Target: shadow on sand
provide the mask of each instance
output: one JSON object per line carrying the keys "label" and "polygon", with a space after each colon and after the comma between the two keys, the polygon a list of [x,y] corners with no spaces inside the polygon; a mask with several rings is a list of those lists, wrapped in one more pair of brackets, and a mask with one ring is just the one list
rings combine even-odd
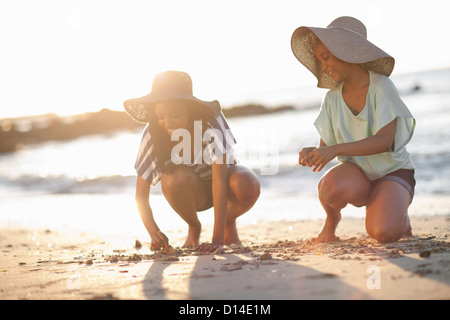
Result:
{"label": "shadow on sand", "polygon": [[[450,269],[450,261],[447,254],[450,250],[450,244],[445,241],[415,237],[406,238],[392,244],[380,244],[368,237],[355,237],[328,244],[316,244],[311,240],[288,241],[258,246],[256,253],[249,249],[245,251],[214,255],[187,256],[177,261],[153,262],[145,277],[143,285],[144,294],[147,299],[180,300],[184,299],[195,300],[254,299],[258,300],[357,299],[396,298],[391,294],[399,293],[406,296],[411,294],[397,287],[403,283],[413,280],[418,284],[423,280],[434,280],[446,286],[450,286],[450,277],[442,277],[442,273]],[[383,290],[370,290],[369,282],[371,274],[369,267],[380,266]],[[261,259],[263,252],[275,253],[278,258]],[[341,260],[333,264],[333,269],[327,268],[329,259]],[[344,268],[350,268],[351,272],[345,272]],[[319,270],[333,270],[325,272]],[[316,256],[319,251],[321,256]]]}
{"label": "shadow on sand", "polygon": [[[341,281],[337,275],[330,273],[326,273],[288,261],[276,260],[263,261],[252,258],[250,254],[225,254],[220,256],[208,255],[190,257],[190,261],[195,260],[194,265],[182,261],[158,262],[152,264],[144,280],[143,288],[146,298],[150,300],[286,300],[311,299],[369,299],[370,297],[364,292]],[[186,266],[180,268],[180,264],[185,264]]]}

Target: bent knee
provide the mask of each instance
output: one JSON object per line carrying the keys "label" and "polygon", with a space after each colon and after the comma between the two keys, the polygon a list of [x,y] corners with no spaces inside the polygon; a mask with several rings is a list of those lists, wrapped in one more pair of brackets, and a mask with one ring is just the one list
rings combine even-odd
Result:
{"label": "bent knee", "polygon": [[367,231],[369,235],[380,243],[386,243],[395,242],[399,240],[401,238],[402,234],[401,230],[393,230],[387,227],[373,227],[371,228],[367,228]]}
{"label": "bent knee", "polygon": [[320,180],[318,186],[318,194],[320,201],[325,203],[330,204],[342,201],[343,192],[344,192],[340,182],[332,175],[324,175]]}
{"label": "bent knee", "polygon": [[244,174],[235,174],[230,177],[229,183],[229,187],[236,198],[239,202],[244,203],[254,203],[258,198],[260,194],[260,184],[257,178],[250,175]]}
{"label": "bent knee", "polygon": [[321,202],[330,205],[335,205],[344,206],[349,203],[358,207],[366,204],[370,191],[370,185],[365,179],[354,179],[351,177],[343,177],[329,172],[320,179],[318,186],[318,195]]}

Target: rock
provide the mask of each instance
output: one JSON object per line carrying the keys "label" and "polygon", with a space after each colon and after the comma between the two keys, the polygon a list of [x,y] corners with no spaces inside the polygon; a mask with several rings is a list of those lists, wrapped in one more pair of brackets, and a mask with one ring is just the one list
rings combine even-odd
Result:
{"label": "rock", "polygon": [[135,253],[136,254],[134,254],[130,256],[129,256],[127,260],[130,261],[141,261],[142,259],[139,255]]}
{"label": "rock", "polygon": [[262,254],[259,258],[261,259],[259,260],[272,260],[272,258],[271,254],[267,253]]}
{"label": "rock", "polygon": [[222,247],[218,247],[220,248],[216,249],[214,253],[217,254],[224,254],[225,252],[224,248]]}
{"label": "rock", "polygon": [[163,254],[171,255],[175,253],[175,249],[170,245],[168,246],[163,248],[161,251]]}
{"label": "rock", "polygon": [[423,258],[426,258],[430,257],[431,253],[431,251],[430,250],[426,250],[421,252],[420,252],[419,256]]}
{"label": "rock", "polygon": [[137,249],[143,248],[142,247],[142,245],[140,241],[136,239],[135,242],[135,246],[133,246]]}

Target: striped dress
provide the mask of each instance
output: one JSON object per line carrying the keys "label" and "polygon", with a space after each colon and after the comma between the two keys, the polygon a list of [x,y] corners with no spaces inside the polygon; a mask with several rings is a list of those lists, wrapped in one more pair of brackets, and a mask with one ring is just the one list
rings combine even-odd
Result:
{"label": "striped dress", "polygon": [[[200,179],[205,180],[211,179],[212,171],[211,164],[218,159],[222,159],[222,155],[226,154],[226,162],[229,166],[236,164],[233,154],[233,146],[236,142],[227,122],[222,113],[217,118],[209,120],[207,124],[207,129],[202,140],[202,148],[201,159],[196,158],[192,163],[183,163],[191,168],[197,175]],[[157,162],[158,160],[149,130],[148,124],[143,131],[142,138],[135,164],[135,168],[138,176],[139,176],[148,182],[153,186],[157,185],[160,181],[163,173],[158,167]],[[172,161],[170,158],[168,161]]]}

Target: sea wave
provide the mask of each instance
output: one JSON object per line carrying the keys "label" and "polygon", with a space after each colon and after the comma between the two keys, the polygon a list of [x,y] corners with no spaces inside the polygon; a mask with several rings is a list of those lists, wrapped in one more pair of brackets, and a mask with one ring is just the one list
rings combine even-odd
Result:
{"label": "sea wave", "polygon": [[70,177],[66,175],[57,175],[45,176],[24,174],[18,177],[0,177],[0,186],[10,191],[15,191],[15,194],[22,193],[30,194],[35,193],[58,194],[98,194],[119,193],[134,188],[136,176],[124,176],[118,175],[104,176],[92,178],[78,177]]}

